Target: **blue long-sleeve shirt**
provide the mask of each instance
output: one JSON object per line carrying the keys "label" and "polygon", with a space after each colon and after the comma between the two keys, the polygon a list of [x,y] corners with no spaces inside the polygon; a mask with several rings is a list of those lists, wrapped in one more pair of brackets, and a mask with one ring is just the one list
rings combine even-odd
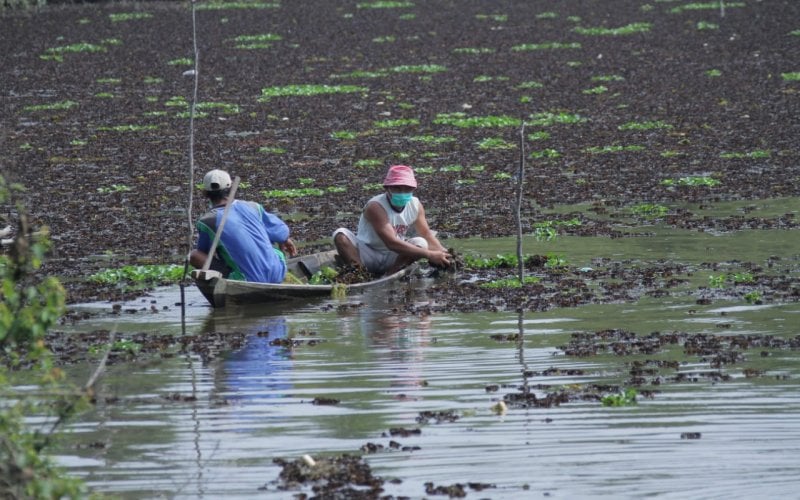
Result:
{"label": "blue long-sleeve shirt", "polygon": [[[288,226],[277,216],[268,212],[259,203],[237,200],[233,200],[225,225],[217,247],[217,254],[229,269],[228,278],[252,282],[281,283],[286,275],[286,265],[278,250],[272,247],[272,243],[286,243],[290,232]],[[198,250],[208,253],[224,213],[224,206],[214,208],[203,216],[197,223],[199,235],[197,243]]]}

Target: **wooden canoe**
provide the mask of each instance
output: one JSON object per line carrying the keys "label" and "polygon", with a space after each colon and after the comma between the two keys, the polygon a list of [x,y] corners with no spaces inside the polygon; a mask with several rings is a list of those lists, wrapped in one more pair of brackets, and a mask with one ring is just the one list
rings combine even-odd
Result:
{"label": "wooden canoe", "polygon": [[277,284],[240,281],[223,278],[221,273],[212,270],[206,271],[196,270],[191,273],[198,288],[213,307],[220,308],[232,304],[272,303],[290,300],[305,299],[317,297],[331,297],[335,287],[343,287],[346,294],[358,293],[396,281],[408,275],[415,269],[416,265],[409,266],[391,275],[367,282],[342,285],[320,284],[308,284],[308,278],[324,266],[336,268],[337,264],[337,254],[334,250],[293,258],[287,261],[287,272],[297,278],[298,284],[284,283]]}

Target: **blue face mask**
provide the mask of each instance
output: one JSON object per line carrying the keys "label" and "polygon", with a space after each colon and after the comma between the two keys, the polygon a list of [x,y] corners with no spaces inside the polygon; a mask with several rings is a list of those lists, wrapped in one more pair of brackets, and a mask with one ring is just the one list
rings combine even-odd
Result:
{"label": "blue face mask", "polygon": [[411,201],[413,194],[411,193],[391,193],[390,201],[392,205],[399,208],[403,208],[407,203]]}

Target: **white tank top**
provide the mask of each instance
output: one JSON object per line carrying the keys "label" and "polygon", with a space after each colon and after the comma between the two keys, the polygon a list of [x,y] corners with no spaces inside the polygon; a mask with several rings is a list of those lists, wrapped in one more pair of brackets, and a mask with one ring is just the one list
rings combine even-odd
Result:
{"label": "white tank top", "polygon": [[[385,211],[398,239],[406,240],[417,235],[414,225],[418,217],[420,209],[420,200],[413,196],[411,201],[407,203],[402,212],[398,212],[393,209],[390,204],[386,193],[374,196],[367,203],[377,202]],[[359,222],[357,232],[357,239],[362,242],[377,250],[389,250],[362,213]]]}

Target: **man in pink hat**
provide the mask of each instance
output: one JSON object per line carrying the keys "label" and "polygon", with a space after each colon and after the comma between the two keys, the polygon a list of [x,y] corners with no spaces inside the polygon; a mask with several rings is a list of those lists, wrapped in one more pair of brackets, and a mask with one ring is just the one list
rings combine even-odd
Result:
{"label": "man in pink hat", "polygon": [[360,217],[356,235],[347,228],[339,228],[333,234],[334,244],[340,256],[348,265],[361,266],[376,275],[391,274],[419,259],[426,259],[435,266],[445,267],[449,265],[451,256],[438,240],[428,224],[422,203],[413,194],[417,184],[412,168],[404,165],[390,166],[383,183],[385,192],[375,196],[368,201]]}

